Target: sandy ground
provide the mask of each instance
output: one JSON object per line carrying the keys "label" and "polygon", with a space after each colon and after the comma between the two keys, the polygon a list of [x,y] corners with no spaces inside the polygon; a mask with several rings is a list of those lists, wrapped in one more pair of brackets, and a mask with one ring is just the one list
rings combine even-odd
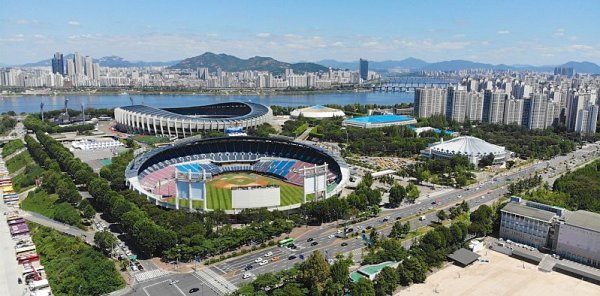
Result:
{"label": "sandy ground", "polygon": [[461,268],[454,265],[450,265],[429,276],[424,284],[413,285],[394,295],[458,295],[462,296],[471,295],[477,296],[486,295],[541,295],[545,296],[560,295],[584,295],[588,296],[600,295],[600,286],[565,275],[556,272],[546,273],[538,270],[536,266],[490,250],[485,250],[481,252],[482,258],[490,259],[490,263],[481,263],[477,262],[466,268]]}

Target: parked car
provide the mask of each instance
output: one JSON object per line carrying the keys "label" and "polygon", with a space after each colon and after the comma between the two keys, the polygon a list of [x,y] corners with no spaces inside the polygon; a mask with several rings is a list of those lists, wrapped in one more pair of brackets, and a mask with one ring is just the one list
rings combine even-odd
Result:
{"label": "parked car", "polygon": [[315,239],[314,238],[311,238],[307,239],[307,242],[311,242]]}
{"label": "parked car", "polygon": [[348,245],[348,243],[346,242],[344,242],[340,245],[343,247]]}
{"label": "parked car", "polygon": [[318,242],[315,241],[311,243],[311,246],[315,246],[318,245]]}

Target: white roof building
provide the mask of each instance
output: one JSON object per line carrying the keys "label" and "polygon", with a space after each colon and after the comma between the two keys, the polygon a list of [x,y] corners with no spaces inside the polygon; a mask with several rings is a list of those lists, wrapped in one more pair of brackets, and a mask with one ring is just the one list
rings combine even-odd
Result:
{"label": "white roof building", "polygon": [[470,136],[462,136],[446,141],[441,141],[433,144],[424,150],[422,151],[422,155],[429,157],[435,157],[450,158],[456,155],[462,155],[468,158],[471,163],[477,165],[482,158],[490,154],[490,153],[494,155],[494,164],[503,164],[507,160],[508,152],[505,147],[492,144],[478,138]]}
{"label": "white roof building", "polygon": [[291,112],[290,115],[292,118],[296,118],[302,115],[302,117],[319,119],[326,118],[341,117],[345,117],[345,113],[341,110],[318,105],[315,106],[309,107],[296,109]]}

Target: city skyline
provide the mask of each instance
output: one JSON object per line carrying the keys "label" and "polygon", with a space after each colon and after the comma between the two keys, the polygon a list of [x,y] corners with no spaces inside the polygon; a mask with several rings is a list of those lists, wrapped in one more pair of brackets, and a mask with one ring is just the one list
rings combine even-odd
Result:
{"label": "city skyline", "polygon": [[39,2],[2,0],[4,9],[0,12],[0,63],[13,65],[47,59],[50,52],[85,52],[98,57],[116,55],[128,60],[161,61],[176,60],[199,55],[207,51],[230,54],[246,58],[254,56],[267,56],[290,62],[332,59],[343,61],[357,61],[360,57],[371,61],[398,60],[410,57],[431,61],[461,59],[497,64],[557,65],[572,60],[598,63],[600,59],[600,28],[588,22],[600,8],[600,3],[582,1],[575,3],[530,1],[526,3],[511,1],[495,4],[466,1],[456,2],[401,3],[381,1],[370,9],[359,3],[320,2],[284,3],[269,1],[257,3],[236,2],[225,5],[219,2],[180,2],[177,6],[154,2],[128,1],[124,3],[112,1],[82,5],[76,1]]}

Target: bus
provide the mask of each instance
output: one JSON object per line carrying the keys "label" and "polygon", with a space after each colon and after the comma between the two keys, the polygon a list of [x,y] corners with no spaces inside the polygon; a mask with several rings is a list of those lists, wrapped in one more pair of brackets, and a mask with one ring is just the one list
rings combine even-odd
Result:
{"label": "bus", "polygon": [[293,242],[296,241],[292,238],[285,238],[287,239],[280,240],[278,244],[279,244],[279,247],[286,247],[295,243]]}

